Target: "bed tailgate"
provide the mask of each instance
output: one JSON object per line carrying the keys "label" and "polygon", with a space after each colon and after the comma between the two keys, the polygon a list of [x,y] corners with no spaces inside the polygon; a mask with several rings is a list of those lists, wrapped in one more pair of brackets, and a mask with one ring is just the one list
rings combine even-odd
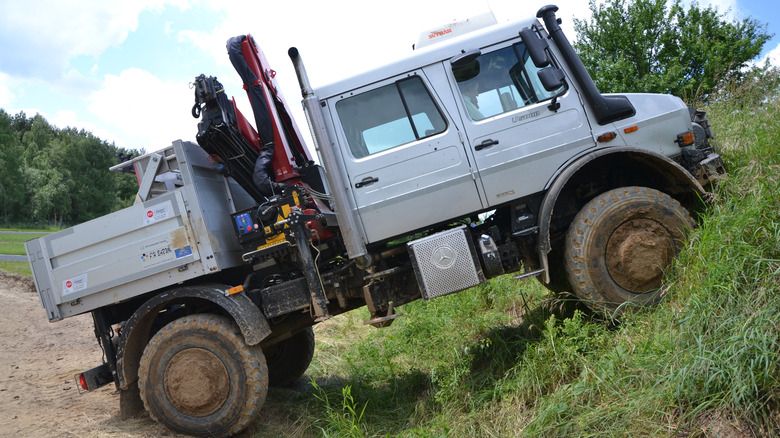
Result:
{"label": "bed tailgate", "polygon": [[[223,177],[210,169],[212,165],[206,162],[200,168],[192,156],[185,162],[186,152],[179,143],[176,151],[184,181],[183,186],[116,212],[28,242],[26,247],[37,290],[50,322],[116,303],[181,282],[240,264],[240,248],[233,235],[229,214],[234,208],[228,185]],[[193,149],[191,155],[195,153],[200,157],[201,151]]]}

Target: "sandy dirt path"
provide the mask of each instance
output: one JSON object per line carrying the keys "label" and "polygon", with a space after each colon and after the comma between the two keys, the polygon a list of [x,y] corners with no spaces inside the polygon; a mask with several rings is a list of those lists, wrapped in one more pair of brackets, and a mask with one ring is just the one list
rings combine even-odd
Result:
{"label": "sandy dirt path", "polygon": [[31,279],[0,272],[0,377],[0,437],[138,437],[179,436],[154,423],[146,414],[127,421],[119,420],[119,403],[113,384],[89,394],[79,394],[73,375],[101,363],[101,352],[95,338],[90,315],[82,315],[50,324],[35,292]]}

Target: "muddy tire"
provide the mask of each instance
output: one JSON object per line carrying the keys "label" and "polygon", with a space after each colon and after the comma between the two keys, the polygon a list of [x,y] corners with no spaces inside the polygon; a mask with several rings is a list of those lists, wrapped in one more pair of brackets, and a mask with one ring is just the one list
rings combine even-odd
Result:
{"label": "muddy tire", "polygon": [[583,207],[570,226],[566,239],[566,270],[574,293],[595,311],[612,313],[626,303],[648,306],[656,304],[665,295],[662,283],[664,272],[683,246],[688,232],[695,225],[689,213],[675,200],[663,193],[653,189],[641,187],[624,187],[609,191],[596,197]]}
{"label": "muddy tire", "polygon": [[315,340],[314,333],[311,327],[308,327],[302,331],[297,333],[291,337],[269,347],[264,350],[267,361],[269,374],[269,381],[271,386],[282,387],[289,386],[296,382],[303,375],[310,364],[313,357],[315,346]]}
{"label": "muddy tire", "polygon": [[267,395],[268,383],[267,367],[262,350],[259,346],[247,346],[235,324],[227,318],[210,314],[199,314],[182,317],[165,326],[153,336],[143,353],[139,368],[139,383],[140,395],[146,409],[154,420],[175,431],[198,436],[230,436],[243,430],[256,418]]}

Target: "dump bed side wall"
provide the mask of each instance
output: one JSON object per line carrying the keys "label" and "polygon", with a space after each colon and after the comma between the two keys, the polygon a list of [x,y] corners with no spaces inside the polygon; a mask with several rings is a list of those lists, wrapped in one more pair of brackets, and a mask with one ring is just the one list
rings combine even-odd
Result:
{"label": "dump bed side wall", "polygon": [[27,250],[40,298],[50,320],[57,320],[118,302],[177,283],[242,264],[240,247],[235,238],[229,214],[238,206],[244,208],[248,197],[235,183],[229,184],[199,147],[191,143],[175,142],[173,146],[184,185],[173,190],[158,194],[147,201],[27,243]]}

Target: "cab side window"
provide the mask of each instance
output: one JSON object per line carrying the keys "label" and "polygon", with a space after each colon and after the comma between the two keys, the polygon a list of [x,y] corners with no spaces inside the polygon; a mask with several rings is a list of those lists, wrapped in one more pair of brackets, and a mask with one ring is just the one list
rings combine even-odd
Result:
{"label": "cab side window", "polygon": [[420,78],[415,76],[348,98],[336,103],[336,109],[347,139],[352,155],[356,158],[361,158],[444,132],[447,128],[446,121]]}
{"label": "cab side window", "polygon": [[466,65],[453,67],[453,72],[465,106],[471,119],[477,121],[521,108],[528,105],[550,99],[557,94],[560,90],[546,91],[538,78],[538,68],[534,65],[524,45],[520,43],[481,55]]}

